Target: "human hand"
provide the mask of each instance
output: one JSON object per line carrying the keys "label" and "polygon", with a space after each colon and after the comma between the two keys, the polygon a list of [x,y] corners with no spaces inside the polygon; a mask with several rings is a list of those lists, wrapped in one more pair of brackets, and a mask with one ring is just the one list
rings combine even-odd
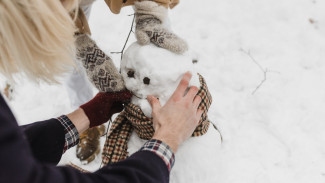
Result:
{"label": "human hand", "polygon": [[152,114],[155,132],[153,139],[157,139],[162,141],[168,144],[175,153],[179,145],[191,136],[191,135],[197,126],[203,112],[201,109],[197,109],[201,101],[201,97],[196,95],[198,91],[198,88],[194,86],[191,87],[188,92],[184,95],[188,87],[189,82],[191,78],[191,74],[188,72],[184,74],[184,75],[180,83],[175,91],[171,97],[164,106],[161,106],[159,100],[152,96],[147,96],[148,100],[152,107]]}
{"label": "human hand", "polygon": [[89,128],[100,125],[108,121],[112,116],[114,114],[122,111],[124,107],[123,102],[129,101],[132,96],[132,93],[126,90],[119,92],[101,93],[101,92],[97,94],[94,98],[85,104],[81,105],[80,108],[82,108],[89,120],[90,124],[89,123]]}
{"label": "human hand", "polygon": [[125,90],[124,82],[121,75],[115,66],[111,58],[102,51],[97,45],[94,40],[93,40],[86,34],[80,34],[76,36],[76,40],[75,44],[77,49],[77,53],[76,55],[77,59],[81,61],[87,73],[88,78],[97,89],[101,92],[115,92]]}
{"label": "human hand", "polygon": [[164,48],[173,52],[179,54],[183,53],[189,49],[186,42],[168,29],[166,25],[167,17],[167,9],[164,7],[159,5],[155,2],[151,1],[142,1],[140,2],[135,2],[134,5],[136,20],[136,32],[135,30],[137,40],[139,44],[144,45],[151,43],[155,44],[156,46]]}

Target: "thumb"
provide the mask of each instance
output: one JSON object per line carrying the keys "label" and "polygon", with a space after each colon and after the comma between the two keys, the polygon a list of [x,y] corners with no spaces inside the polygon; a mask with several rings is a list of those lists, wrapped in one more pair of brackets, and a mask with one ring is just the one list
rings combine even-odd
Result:
{"label": "thumb", "polygon": [[152,113],[154,113],[161,108],[161,106],[160,101],[155,97],[150,95],[146,97],[148,98],[147,99],[152,108]]}
{"label": "thumb", "polygon": [[124,109],[123,103],[121,102],[113,102],[112,106],[111,107],[111,113],[114,114],[120,112]]}
{"label": "thumb", "polygon": [[177,54],[181,54],[187,51],[188,50],[188,46],[186,42],[183,39],[172,33],[171,32],[170,38],[168,38],[166,37],[163,42],[161,42],[155,43],[159,46]]}
{"label": "thumb", "polygon": [[[150,43],[150,39],[149,35],[145,32],[141,30],[137,29],[136,31],[136,35],[137,41],[140,45],[146,45]],[[152,31],[148,31],[151,32],[152,34]]]}

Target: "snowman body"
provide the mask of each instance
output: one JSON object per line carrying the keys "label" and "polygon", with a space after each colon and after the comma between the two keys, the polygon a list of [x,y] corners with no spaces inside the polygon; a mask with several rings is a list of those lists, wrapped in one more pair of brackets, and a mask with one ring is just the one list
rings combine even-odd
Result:
{"label": "snowman body", "polygon": [[[146,99],[147,95],[152,95],[158,98],[162,106],[164,105],[176,89],[184,73],[188,71],[192,72],[192,78],[190,82],[190,86],[195,86],[200,87],[199,77],[196,73],[190,56],[185,54],[181,55],[176,54],[150,44],[143,46],[134,42],[126,51],[121,62],[121,73],[127,89],[131,91],[133,95],[131,102],[140,107],[143,112],[147,117],[151,117],[151,107]],[[174,166],[171,171],[170,182],[173,183],[213,183],[217,182],[218,173],[214,168],[218,162],[217,155],[220,149],[221,141],[219,132],[210,124],[208,131],[204,135],[197,137],[192,137],[181,144],[175,155],[176,160]],[[137,134],[133,132],[128,143],[128,150],[129,156],[139,150],[146,141],[139,138]]]}

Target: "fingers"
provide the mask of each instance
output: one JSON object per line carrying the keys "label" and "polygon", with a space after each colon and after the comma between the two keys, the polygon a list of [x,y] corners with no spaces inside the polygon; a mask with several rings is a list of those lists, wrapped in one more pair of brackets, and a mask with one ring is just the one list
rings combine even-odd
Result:
{"label": "fingers", "polygon": [[[157,114],[157,112],[161,107],[160,101],[156,98],[150,95],[146,97],[148,98],[147,99],[152,108],[152,116],[154,117],[155,114]],[[155,131],[157,131],[160,126],[154,119],[153,121],[153,126]]]}
{"label": "fingers", "polygon": [[147,95],[147,99],[152,108],[152,113],[154,113],[161,108],[161,105],[159,100],[153,96],[149,95],[148,97]]}
{"label": "fingers", "polygon": [[113,114],[121,112],[124,108],[123,104],[120,102],[113,102],[113,104],[112,104],[110,113]]}
{"label": "fingers", "polygon": [[100,92],[97,94],[101,96],[101,100],[108,102],[125,102],[130,101],[131,98],[133,94],[130,91],[126,90],[122,90],[124,91],[114,92]]}
{"label": "fingers", "polygon": [[202,109],[198,109],[196,115],[197,122],[198,124],[200,120],[203,113],[203,110]]}
{"label": "fingers", "polygon": [[195,86],[194,86],[190,87],[190,88],[185,97],[190,100],[193,101],[194,101],[194,99],[197,94],[199,89]]}
{"label": "fingers", "polygon": [[196,123],[200,123],[199,122],[204,111],[205,110],[199,109],[200,102],[201,104],[202,98],[200,96],[196,96],[194,99],[193,104],[193,108],[197,110],[196,115],[196,121],[197,119]]}
{"label": "fingers", "polygon": [[152,43],[159,47],[166,49],[172,52],[177,54],[181,54],[187,51],[188,47],[187,43],[176,35],[172,33],[168,30],[161,27],[154,29],[151,28],[146,25],[146,28],[141,30],[137,30],[136,32],[136,36],[139,43],[143,45],[146,44]]}
{"label": "fingers", "polygon": [[121,92],[122,98],[124,100],[130,100],[133,95],[129,90],[126,90]]}
{"label": "fingers", "polygon": [[146,35],[148,34],[140,30],[136,30],[136,34],[137,42],[141,45],[146,45],[150,43],[150,39],[148,35]]}
{"label": "fingers", "polygon": [[197,96],[194,98],[193,105],[194,109],[198,109],[199,106],[202,100],[203,99],[199,96]]}
{"label": "fingers", "polygon": [[192,74],[190,72],[186,72],[183,76],[178,86],[173,94],[171,98],[173,98],[175,100],[179,100],[183,97],[186,90],[189,84],[190,78],[191,80]]}
{"label": "fingers", "polygon": [[153,127],[156,132],[161,126],[161,125],[156,122],[156,120],[153,120]]}
{"label": "fingers", "polygon": [[110,94],[113,100],[116,101],[126,101],[130,100],[133,94],[130,91],[126,90],[122,90],[124,91],[114,92],[108,92],[105,94]]}
{"label": "fingers", "polygon": [[[163,42],[159,41],[157,43],[153,43],[161,47],[166,49],[177,54],[181,54],[187,51],[188,50],[188,46],[186,42],[177,36],[173,34],[172,34],[173,36],[171,38],[167,38],[165,37]],[[170,37],[170,35],[168,36]]]}

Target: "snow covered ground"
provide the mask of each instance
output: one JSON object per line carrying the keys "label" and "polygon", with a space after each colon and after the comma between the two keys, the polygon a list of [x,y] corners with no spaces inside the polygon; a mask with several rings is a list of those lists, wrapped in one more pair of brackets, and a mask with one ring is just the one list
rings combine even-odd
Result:
{"label": "snow covered ground", "polygon": [[[244,1],[232,0],[182,0],[180,5],[175,8],[170,14],[173,28],[176,33],[187,40],[195,56],[198,60],[197,68],[206,79],[214,100],[209,115],[211,120],[218,125],[224,140],[220,153],[214,156],[220,161],[212,168],[220,177],[218,183],[307,183],[321,183],[325,182],[325,24],[325,0],[248,0]],[[23,79],[16,85],[14,101],[9,102],[21,124],[58,116],[72,111],[64,87],[59,85],[52,86],[45,84],[38,86]],[[133,13],[132,8],[125,8],[118,16],[110,13],[104,2],[98,0],[94,5],[90,20],[93,37],[106,52],[121,50],[131,26],[132,16],[126,16]],[[75,149],[71,149],[63,158],[62,163],[71,162],[78,164],[78,160],[75,156]],[[100,156],[92,163],[84,168],[96,170],[100,165]],[[114,61],[118,67],[120,55],[113,54]],[[0,87],[4,87],[4,79],[1,79]],[[133,33],[129,43],[135,40]]]}

